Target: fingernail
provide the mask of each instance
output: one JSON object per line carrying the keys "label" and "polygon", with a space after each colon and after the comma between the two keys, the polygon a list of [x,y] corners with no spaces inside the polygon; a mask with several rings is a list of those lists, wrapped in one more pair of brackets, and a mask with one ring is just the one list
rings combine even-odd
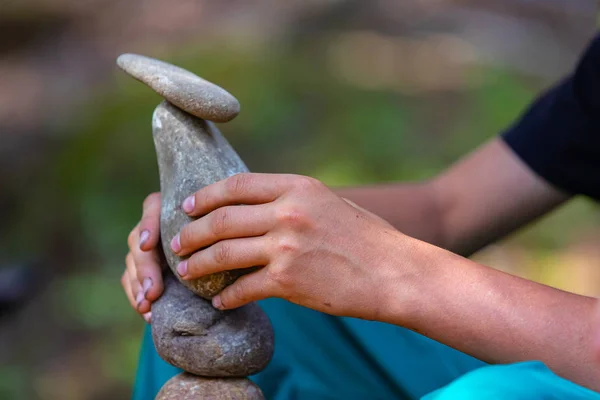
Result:
{"label": "fingernail", "polygon": [[181,249],[180,239],[180,235],[178,234],[172,239],[171,244],[171,249],[176,253],[180,251]]}
{"label": "fingernail", "polygon": [[151,312],[149,312],[144,314],[143,313],[143,317],[145,321],[149,324],[151,323]]}
{"label": "fingernail", "polygon": [[144,293],[141,291],[137,293],[136,300],[137,306],[135,307],[139,308],[141,304],[144,299]]}
{"label": "fingernail", "polygon": [[177,267],[177,271],[180,276],[185,276],[187,273],[187,260],[183,260],[185,261],[180,262]]}
{"label": "fingernail", "polygon": [[152,287],[153,283],[151,278],[149,277],[148,277],[144,279],[143,284],[143,292],[145,298],[147,295],[148,290]]}
{"label": "fingernail", "polygon": [[220,295],[216,295],[218,296],[213,297],[212,302],[213,307],[218,309],[222,309],[223,307],[221,302]]}
{"label": "fingernail", "polygon": [[143,230],[140,234],[140,241],[139,245],[140,247],[144,245],[149,238],[150,233],[149,232],[148,230]]}
{"label": "fingernail", "polygon": [[183,210],[187,213],[189,213],[193,211],[194,210],[195,202],[195,196],[192,195],[192,196],[186,198],[183,203],[182,206]]}

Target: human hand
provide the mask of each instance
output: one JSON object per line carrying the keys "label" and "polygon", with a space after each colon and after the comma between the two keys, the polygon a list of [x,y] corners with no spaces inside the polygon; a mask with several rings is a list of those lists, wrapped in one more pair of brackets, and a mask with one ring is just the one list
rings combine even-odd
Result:
{"label": "human hand", "polygon": [[160,212],[161,202],[160,193],[152,193],[145,200],[143,204],[143,213],[141,221],[129,234],[128,241],[129,251],[126,257],[126,268],[121,279],[121,283],[131,305],[149,324],[151,319],[151,303],[157,299],[163,292],[162,272],[159,262],[160,258],[158,247],[160,235]]}
{"label": "human hand", "polygon": [[593,351],[597,362],[600,364],[600,298],[596,300],[596,311],[594,317],[594,321],[593,321],[595,329],[594,330],[594,336],[592,341],[593,345]]}
{"label": "human hand", "polygon": [[270,297],[279,297],[304,306],[332,314],[377,319],[382,308],[388,307],[391,296],[398,296],[394,282],[404,281],[403,287],[410,283],[411,270],[405,267],[410,263],[416,265],[415,254],[420,242],[402,234],[382,219],[337,195],[318,180],[291,174],[238,174],[200,190],[185,200],[182,207],[188,215],[200,218],[186,225],[171,241],[172,250],[179,256],[191,256],[179,264],[177,270],[182,279],[189,280],[220,271],[261,266],[258,270],[242,276],[213,299],[213,306],[222,309],[236,308],[250,302]]}

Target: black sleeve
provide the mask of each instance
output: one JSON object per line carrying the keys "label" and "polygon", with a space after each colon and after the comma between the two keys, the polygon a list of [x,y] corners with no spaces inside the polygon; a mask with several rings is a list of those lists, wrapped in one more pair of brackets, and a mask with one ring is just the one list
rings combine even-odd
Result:
{"label": "black sleeve", "polygon": [[574,73],[552,88],[536,100],[519,121],[503,134],[503,138],[509,146],[534,172],[550,183],[567,192],[574,194],[583,194],[600,201],[600,35],[591,42]]}

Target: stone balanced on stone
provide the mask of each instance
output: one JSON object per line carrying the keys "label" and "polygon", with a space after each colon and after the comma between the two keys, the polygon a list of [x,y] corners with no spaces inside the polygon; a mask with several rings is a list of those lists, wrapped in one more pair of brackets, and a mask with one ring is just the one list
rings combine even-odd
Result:
{"label": "stone balanced on stone", "polygon": [[232,399],[246,400],[263,399],[260,389],[245,377],[260,371],[268,364],[273,352],[274,338],[272,328],[267,317],[255,303],[230,311],[220,311],[212,307],[210,299],[246,271],[241,270],[218,273],[190,281],[180,280],[175,268],[182,259],[170,251],[170,241],[184,225],[193,220],[181,210],[181,204],[186,197],[203,187],[235,174],[248,171],[243,162],[212,122],[227,122],[239,114],[239,103],[233,96],[223,89],[181,68],[155,59],[133,54],[124,54],[117,59],[117,63],[125,72],[144,83],[166,99],[155,110],[152,120],[153,134],[158,160],[162,198],[161,219],[162,262],[168,265],[164,276],[165,292],[152,306],[152,335],[157,351],[163,359],[187,372],[174,377],[163,386],[156,399],[163,400],[213,399],[217,400]]}

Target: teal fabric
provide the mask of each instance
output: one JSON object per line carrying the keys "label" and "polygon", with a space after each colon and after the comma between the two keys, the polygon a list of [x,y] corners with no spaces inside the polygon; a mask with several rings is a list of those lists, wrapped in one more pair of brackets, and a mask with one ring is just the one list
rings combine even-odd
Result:
{"label": "teal fabric", "polygon": [[[408,330],[387,324],[348,318],[339,318],[320,313],[277,299],[269,299],[260,303],[271,319],[276,335],[274,359],[265,370],[252,378],[261,388],[267,399],[282,400],[371,399],[420,399],[426,400],[481,399],[525,399],[544,400],[549,399],[600,400],[600,395],[556,376],[538,361],[499,366],[489,366],[482,362]],[[133,400],[152,400],[167,380],[180,371],[160,359],[154,348],[148,327],[145,332]]]}
{"label": "teal fabric", "polygon": [[173,376],[182,371],[162,360],[156,351],[152,339],[150,327],[147,325],[144,331],[141,350],[132,398],[136,400],[150,400],[154,398],[164,383]]}
{"label": "teal fabric", "polygon": [[421,400],[478,400],[482,399],[491,400],[533,400],[600,400],[600,394],[575,384],[556,375],[540,362],[532,361],[507,365],[486,366],[466,374],[449,385],[426,396]]}
{"label": "teal fabric", "polygon": [[[301,400],[338,399],[416,399],[451,382],[471,370],[485,366],[482,362],[411,331],[392,325],[356,319],[334,317],[301,307],[279,299],[269,299],[259,303],[269,316],[274,327],[276,348],[273,359],[265,370],[252,378],[261,388],[268,399],[281,400],[297,399]],[[149,329],[145,331],[133,400],[152,400],[164,382],[180,371],[161,360],[154,349]]]}

